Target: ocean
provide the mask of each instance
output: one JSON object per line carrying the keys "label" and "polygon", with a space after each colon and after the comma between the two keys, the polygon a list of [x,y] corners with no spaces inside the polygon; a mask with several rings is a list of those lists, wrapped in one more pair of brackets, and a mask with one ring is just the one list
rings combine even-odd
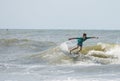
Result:
{"label": "ocean", "polygon": [[[120,30],[54,30],[26,29],[8,29],[10,30],[1,29],[0,32],[0,81],[120,81]],[[64,43],[69,40],[68,39],[68,38],[75,37],[81,37],[83,33],[87,33],[87,37],[92,36],[99,37],[99,39],[88,39],[88,40],[84,42],[83,49],[78,57],[71,57],[67,55],[62,51],[61,52],[61,48],[64,48]],[[78,43],[74,41],[70,42],[74,44],[75,45]]]}

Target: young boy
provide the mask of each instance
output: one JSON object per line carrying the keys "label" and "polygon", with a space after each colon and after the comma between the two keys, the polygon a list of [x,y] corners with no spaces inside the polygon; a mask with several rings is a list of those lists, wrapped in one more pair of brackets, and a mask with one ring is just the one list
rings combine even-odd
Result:
{"label": "young boy", "polygon": [[98,37],[87,37],[87,34],[85,33],[83,33],[83,37],[77,38],[69,38],[69,40],[77,39],[78,43],[77,42],[77,47],[74,48],[70,50],[70,55],[72,51],[79,48],[80,47],[79,51],[78,51],[79,53],[82,49],[83,42],[87,40],[88,39],[94,38],[98,39]]}

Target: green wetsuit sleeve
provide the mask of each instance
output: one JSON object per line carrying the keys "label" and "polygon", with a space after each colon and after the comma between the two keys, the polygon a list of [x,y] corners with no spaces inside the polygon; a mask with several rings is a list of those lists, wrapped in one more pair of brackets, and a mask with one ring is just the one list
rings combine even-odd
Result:
{"label": "green wetsuit sleeve", "polygon": [[80,38],[75,38],[78,39],[82,39],[82,37],[78,37]]}

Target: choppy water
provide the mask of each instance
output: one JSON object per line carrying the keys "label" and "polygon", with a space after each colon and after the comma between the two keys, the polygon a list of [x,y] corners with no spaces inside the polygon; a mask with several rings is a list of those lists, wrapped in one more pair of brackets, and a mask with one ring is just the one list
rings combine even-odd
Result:
{"label": "choppy water", "polygon": [[[112,30],[114,31],[106,30],[7,30],[0,30],[0,81],[119,81],[120,79],[120,50],[120,39],[119,34],[120,36],[120,31]],[[62,51],[61,50],[61,46],[64,47],[64,43],[71,37],[79,37],[85,32],[90,36],[96,36],[100,38],[98,39],[91,39],[84,42],[84,48],[79,57],[73,58],[68,56]]]}

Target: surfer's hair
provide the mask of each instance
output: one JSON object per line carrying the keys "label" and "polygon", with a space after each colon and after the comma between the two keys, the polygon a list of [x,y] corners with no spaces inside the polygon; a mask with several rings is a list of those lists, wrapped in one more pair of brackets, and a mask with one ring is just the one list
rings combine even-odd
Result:
{"label": "surfer's hair", "polygon": [[85,33],[83,33],[83,36],[87,36],[87,34]]}

